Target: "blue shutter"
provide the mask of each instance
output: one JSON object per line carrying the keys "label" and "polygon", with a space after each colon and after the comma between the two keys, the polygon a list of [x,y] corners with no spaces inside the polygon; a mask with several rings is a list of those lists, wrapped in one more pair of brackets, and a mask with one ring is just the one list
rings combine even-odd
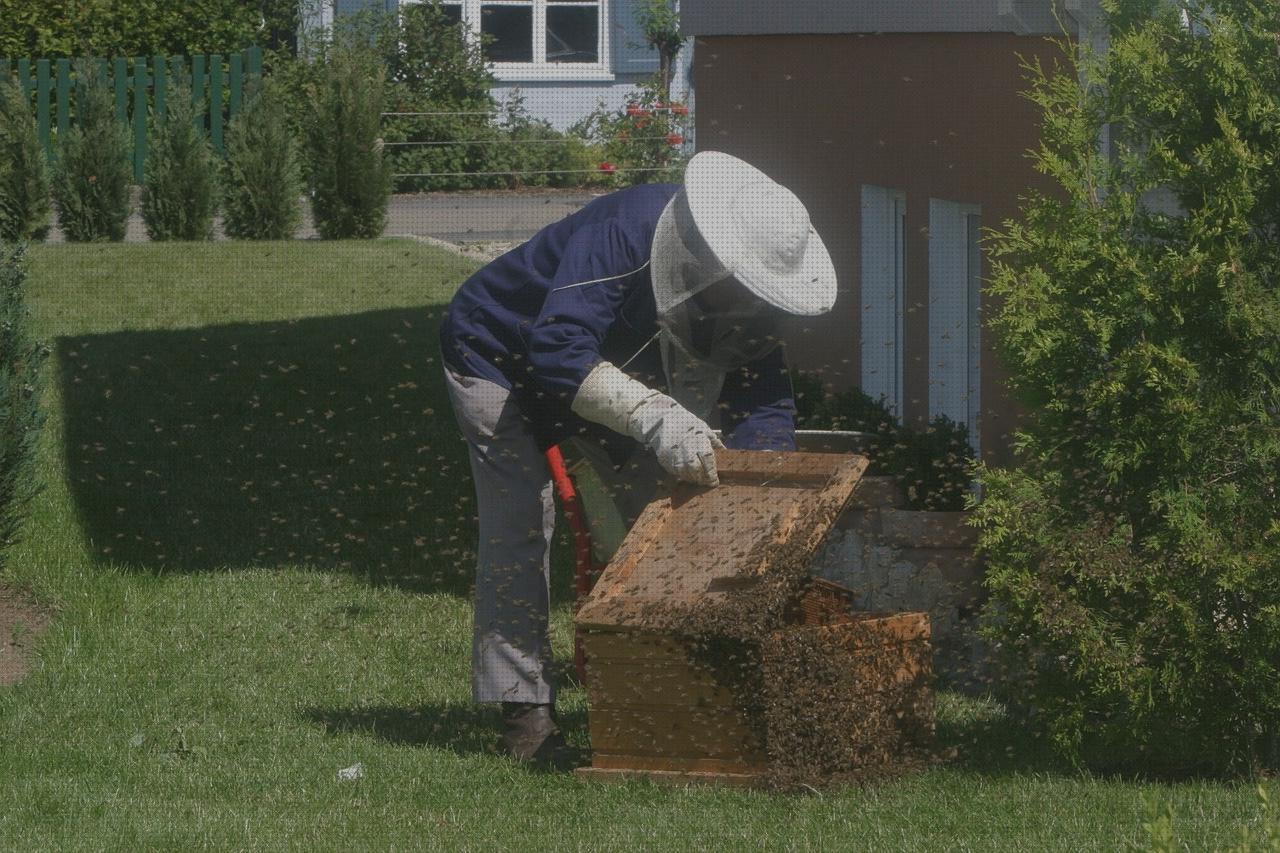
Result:
{"label": "blue shutter", "polygon": [[619,74],[651,74],[659,69],[658,52],[646,45],[642,29],[636,19],[636,5],[634,0],[607,0],[610,4],[610,32],[613,72]]}

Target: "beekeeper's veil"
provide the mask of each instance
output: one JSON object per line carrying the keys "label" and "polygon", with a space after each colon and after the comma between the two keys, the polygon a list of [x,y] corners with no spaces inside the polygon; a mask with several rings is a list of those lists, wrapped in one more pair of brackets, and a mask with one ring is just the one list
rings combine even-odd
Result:
{"label": "beekeeper's veil", "polygon": [[[806,209],[794,194],[742,160],[720,152],[701,152],[693,157],[687,167],[684,187],[668,204],[657,223],[651,257],[651,276],[669,377],[673,380],[673,351],[698,364],[684,366],[683,373],[688,380],[705,386],[710,375],[739,367],[765,355],[777,344],[777,322],[781,314],[816,315],[831,310],[836,294],[836,277],[829,254],[810,222]],[[702,298],[715,285],[717,291],[742,293],[731,304],[706,305]]]}

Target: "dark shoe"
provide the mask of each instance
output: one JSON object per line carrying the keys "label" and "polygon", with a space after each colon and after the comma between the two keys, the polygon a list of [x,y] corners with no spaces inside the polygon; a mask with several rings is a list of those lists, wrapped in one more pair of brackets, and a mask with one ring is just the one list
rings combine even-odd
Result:
{"label": "dark shoe", "polygon": [[507,752],[519,761],[555,769],[567,769],[577,766],[581,759],[581,751],[567,744],[554,718],[554,710],[552,704],[515,703],[502,703],[504,728],[503,742]]}

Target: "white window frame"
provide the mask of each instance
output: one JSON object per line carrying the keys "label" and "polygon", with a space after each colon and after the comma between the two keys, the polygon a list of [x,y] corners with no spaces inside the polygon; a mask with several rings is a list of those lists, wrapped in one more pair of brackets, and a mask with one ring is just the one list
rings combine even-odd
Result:
{"label": "white window frame", "polygon": [[[497,81],[612,81],[616,78],[612,70],[609,22],[610,0],[597,0],[598,46],[598,61],[594,63],[558,63],[545,61],[547,8],[553,5],[587,6],[583,3],[559,3],[554,0],[444,0],[444,5],[458,5],[462,7],[462,19],[467,33],[474,39],[479,38],[482,5],[532,6],[533,50],[534,62],[496,62],[487,64]],[[422,0],[404,0],[405,6]]]}
{"label": "white window frame", "polygon": [[906,198],[904,191],[864,184],[861,189],[861,276],[860,280],[861,320],[861,389],[873,399],[883,399],[891,411],[901,419],[905,396],[904,377],[905,232]]}
{"label": "white window frame", "polygon": [[929,418],[942,414],[968,427],[970,445],[977,454],[981,448],[981,281],[982,259],[980,247],[981,205],[930,198],[929,215]]}

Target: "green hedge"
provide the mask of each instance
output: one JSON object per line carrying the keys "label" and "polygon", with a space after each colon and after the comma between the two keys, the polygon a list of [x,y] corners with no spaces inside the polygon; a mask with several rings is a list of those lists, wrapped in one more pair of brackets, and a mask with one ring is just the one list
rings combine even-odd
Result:
{"label": "green hedge", "polygon": [[231,54],[253,44],[286,51],[291,44],[298,25],[298,2],[287,0],[4,0],[0,23],[0,56],[17,57],[125,56],[178,55],[219,52]]}

